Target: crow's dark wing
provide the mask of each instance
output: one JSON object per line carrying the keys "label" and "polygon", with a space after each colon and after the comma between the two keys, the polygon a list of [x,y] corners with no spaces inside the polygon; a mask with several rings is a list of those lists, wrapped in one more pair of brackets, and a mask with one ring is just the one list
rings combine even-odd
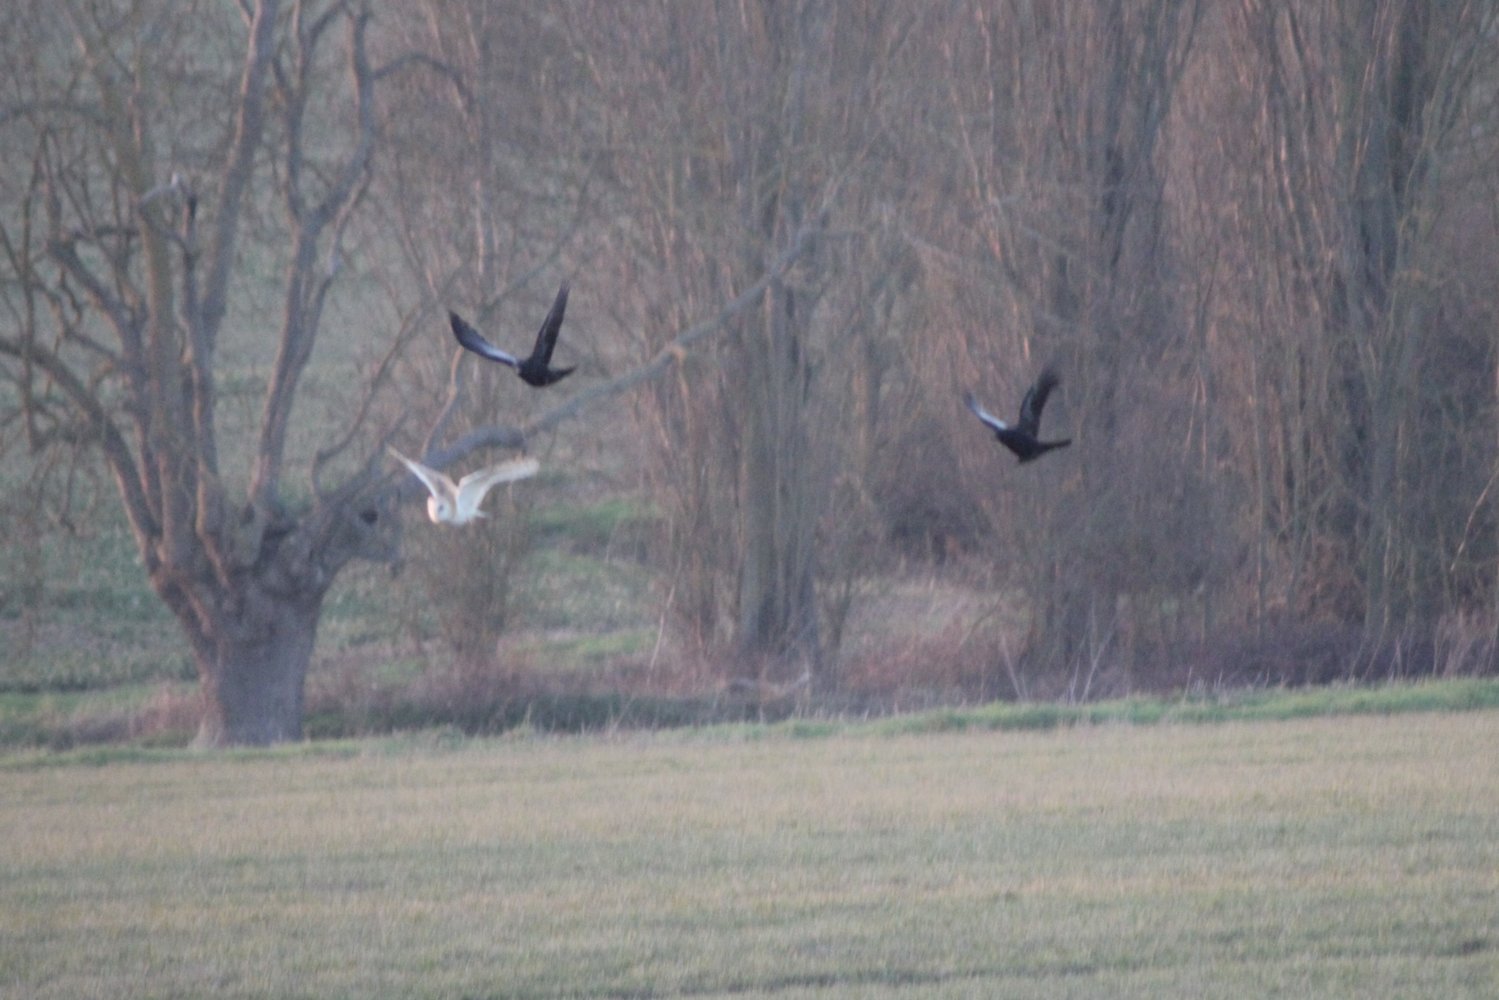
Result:
{"label": "crow's dark wing", "polygon": [[1033,386],[1028,390],[1022,401],[1018,428],[1034,437],[1039,435],[1039,424],[1043,408],[1052,389],[1060,382],[1054,370],[1049,367],[1044,369]]}
{"label": "crow's dark wing", "polygon": [[492,345],[476,330],[455,313],[450,312],[450,324],[455,337],[463,348],[486,358],[514,368],[519,367],[519,359]]}
{"label": "crow's dark wing", "polygon": [[570,286],[564,281],[538,333],[531,359],[549,365],[563,321]]}
{"label": "crow's dark wing", "polygon": [[963,398],[966,406],[986,425],[996,432],[1009,429],[1007,424],[987,411],[977,400],[971,391],[965,391]]}

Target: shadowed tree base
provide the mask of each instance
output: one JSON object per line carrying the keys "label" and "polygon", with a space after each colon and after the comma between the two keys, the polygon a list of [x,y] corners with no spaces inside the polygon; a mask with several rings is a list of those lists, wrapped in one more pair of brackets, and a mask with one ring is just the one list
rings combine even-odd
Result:
{"label": "shadowed tree base", "polygon": [[277,600],[260,595],[248,615],[221,628],[218,640],[198,654],[197,661],[202,697],[202,713],[195,746],[267,745],[302,738],[304,684],[314,646],[322,596]]}

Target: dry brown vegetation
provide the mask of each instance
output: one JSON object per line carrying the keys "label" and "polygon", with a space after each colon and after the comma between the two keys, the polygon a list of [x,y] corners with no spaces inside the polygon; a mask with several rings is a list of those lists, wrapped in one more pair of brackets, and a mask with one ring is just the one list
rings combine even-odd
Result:
{"label": "dry brown vegetation", "polygon": [[[1005,697],[1081,699],[1150,690],[1493,671],[1498,627],[1499,287],[1499,22],[1490,4],[1116,0],[1090,5],[726,0],[573,3],[264,1],[182,17],[179,3],[126,1],[10,7],[0,88],[0,233],[12,278],[0,283],[7,631],[48,592],[35,537],[91,517],[85,503],[122,505],[146,576],[188,641],[209,706],[202,739],[253,742],[298,734],[312,639],[331,583],[353,559],[396,559],[402,484],[377,465],[386,441],[454,463],[523,443],[546,461],[555,498],[627,497],[649,516],[638,550],[659,643],[611,668],[621,686],[752,685],[848,705]],[[509,622],[529,538],[516,534],[526,494],[494,524],[460,537],[408,532],[402,582],[439,608],[458,677],[479,677]],[[455,306],[506,343],[528,340],[562,276],[575,288],[559,357],[579,373],[539,395],[470,360],[454,366],[442,310]],[[957,402],[968,387],[1008,410],[1046,362],[1064,376],[1045,418],[1073,447],[1017,468]],[[880,602],[911,577],[932,576],[983,605],[949,623]],[[258,671],[279,678],[255,699],[235,686]]]}

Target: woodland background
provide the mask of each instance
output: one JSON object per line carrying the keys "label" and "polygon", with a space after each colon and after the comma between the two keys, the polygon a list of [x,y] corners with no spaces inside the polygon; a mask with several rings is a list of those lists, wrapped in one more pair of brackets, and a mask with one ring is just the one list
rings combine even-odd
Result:
{"label": "woodland background", "polygon": [[[14,3],[0,18],[0,250],[0,679],[12,739],[71,739],[192,730],[205,670],[123,508],[105,427],[135,421],[127,349],[107,345],[108,300],[149,313],[157,271],[210,286],[215,274],[167,264],[191,191],[205,228],[237,213],[212,364],[177,340],[184,383],[202,371],[218,409],[213,484],[273,529],[280,512],[403,497],[381,447],[454,446],[459,472],[523,440],[544,476],[493,498],[487,523],[439,531],[406,503],[402,536],[337,563],[311,614],[307,710],[314,733],[442,722],[483,730],[528,717],[561,725],[730,711],[881,710],[952,700],[1062,698],[1493,671],[1499,627],[1499,102],[1499,7],[1491,3],[1314,2],[718,2],[86,3]],[[508,348],[527,346],[560,280],[574,285],[558,360],[580,370],[542,394],[470,361],[456,369],[444,311],[455,308]],[[1073,446],[1020,468],[961,406],[967,387],[1005,417],[1045,363],[1063,374],[1042,426]],[[259,142],[233,162],[257,24],[272,38]],[[343,469],[359,490],[323,490],[326,469]],[[146,431],[120,436],[127,458],[152,446]],[[138,377],[172,383],[180,369],[142,366]],[[118,152],[151,148],[148,173]]]}

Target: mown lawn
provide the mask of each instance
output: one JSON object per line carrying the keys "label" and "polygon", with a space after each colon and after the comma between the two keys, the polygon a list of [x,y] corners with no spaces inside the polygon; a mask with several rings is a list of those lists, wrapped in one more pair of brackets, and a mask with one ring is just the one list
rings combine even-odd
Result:
{"label": "mown lawn", "polygon": [[1038,732],[900,732],[859,728],[801,737],[795,727],[709,729],[641,736],[451,741],[428,737],[225,755],[118,753],[102,764],[43,755],[0,760],[0,995],[38,997],[560,997],[564,996],[1495,997],[1499,988],[1499,712],[1487,711],[1200,724],[1084,725]]}

